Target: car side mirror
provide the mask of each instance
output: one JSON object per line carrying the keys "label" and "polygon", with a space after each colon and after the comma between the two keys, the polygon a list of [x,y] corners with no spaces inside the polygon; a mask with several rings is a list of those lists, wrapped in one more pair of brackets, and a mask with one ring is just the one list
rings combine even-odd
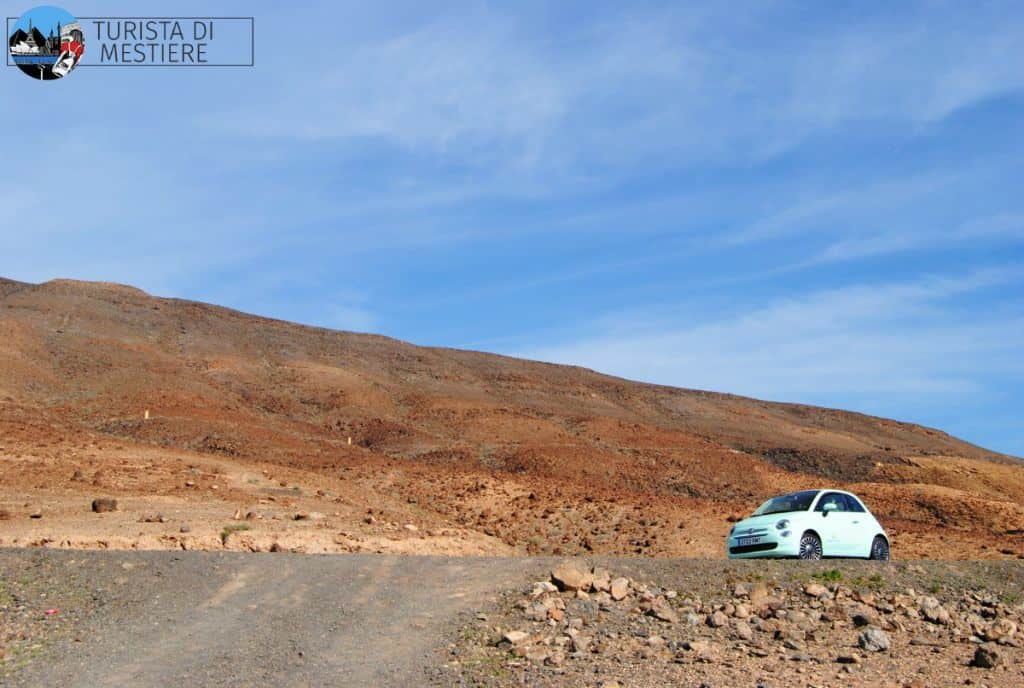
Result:
{"label": "car side mirror", "polygon": [[827,516],[830,512],[838,510],[838,506],[834,503],[829,502],[822,506],[823,517]]}

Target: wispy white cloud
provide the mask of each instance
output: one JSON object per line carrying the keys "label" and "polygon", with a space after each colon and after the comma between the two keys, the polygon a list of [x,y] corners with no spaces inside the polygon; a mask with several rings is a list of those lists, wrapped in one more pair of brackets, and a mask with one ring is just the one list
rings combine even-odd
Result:
{"label": "wispy white cloud", "polygon": [[1020,300],[1010,312],[990,306],[990,312],[976,312],[956,302],[990,288],[1021,290],[1024,275],[1019,265],[951,278],[930,278],[902,283],[856,285],[785,298],[720,317],[689,321],[689,314],[681,311],[674,319],[663,314],[609,314],[597,323],[579,323],[585,334],[556,346],[543,346],[518,352],[529,358],[582,365],[629,378],[683,386],[733,392],[764,398],[857,406],[890,411],[923,403],[944,403],[982,392],[993,376],[1003,379],[1024,379],[1024,319],[1019,312]]}
{"label": "wispy white cloud", "polygon": [[868,209],[877,213],[913,203],[948,188],[969,175],[969,170],[952,173],[943,172],[899,177],[887,177],[839,189],[823,194],[818,192],[806,199],[800,199],[777,212],[755,221],[749,225],[725,233],[721,241],[728,244],[743,244],[777,239],[800,234],[814,233],[825,234],[835,232],[837,222]]}
{"label": "wispy white cloud", "polygon": [[751,8],[741,16],[717,2],[697,5],[598,12],[564,27],[556,43],[537,31],[543,13],[478,6],[438,16],[430,14],[370,42],[351,35],[343,50],[332,44],[309,60],[324,68],[290,70],[289,79],[235,111],[218,112],[206,120],[226,132],[311,141],[371,138],[488,169],[587,177],[594,165],[637,163],[667,155],[685,155],[695,161],[756,159],[782,152],[840,124],[879,121],[920,128],[987,98],[1024,88],[1024,74],[1016,68],[1024,27],[1021,17],[993,10],[969,13],[914,11],[778,32],[779,23],[793,10],[784,4]]}

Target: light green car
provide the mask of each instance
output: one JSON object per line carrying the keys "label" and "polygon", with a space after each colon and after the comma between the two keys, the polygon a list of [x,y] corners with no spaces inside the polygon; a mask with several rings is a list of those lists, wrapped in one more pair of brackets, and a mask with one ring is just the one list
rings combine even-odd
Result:
{"label": "light green car", "polygon": [[885,561],[890,560],[890,540],[882,526],[855,495],[845,491],[816,489],[782,495],[768,500],[757,509],[752,516],[735,524],[730,531],[727,542],[729,559],[760,558],[783,558],[820,559],[826,557],[841,557],[864,558]]}

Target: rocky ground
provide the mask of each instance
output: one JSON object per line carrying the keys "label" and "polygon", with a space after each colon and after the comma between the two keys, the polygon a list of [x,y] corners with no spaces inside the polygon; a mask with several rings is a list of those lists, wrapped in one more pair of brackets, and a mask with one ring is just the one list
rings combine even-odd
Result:
{"label": "rocky ground", "polygon": [[650,686],[891,686],[905,688],[940,686],[1024,686],[1024,567],[1016,564],[922,562],[882,565],[853,562],[825,562],[811,566],[802,562],[632,562],[617,560],[590,565],[580,561],[565,561],[541,580],[505,592],[497,604],[475,611],[446,652],[444,666],[432,675],[435,686],[592,686],[606,688]]}
{"label": "rocky ground", "polygon": [[0,685],[9,686],[243,686],[562,686],[775,686],[1018,686],[1024,681],[1023,565],[1013,562],[918,561],[879,565],[869,562],[739,562],[629,558],[569,559],[478,557],[426,557],[359,554],[318,556],[284,553],[20,550],[0,550]]}
{"label": "rocky ground", "polygon": [[[606,555],[721,558],[731,521],[755,508],[756,499],[741,503],[608,489],[582,481],[550,480],[524,474],[448,466],[444,468],[364,454],[326,469],[316,466],[284,466],[271,462],[147,446],[86,433],[65,432],[46,424],[28,429],[4,425],[4,402],[0,401],[0,547],[229,551],[354,552],[463,555]],[[1024,531],[1011,503],[981,503],[955,492],[925,498],[912,496],[926,487],[865,484],[850,485],[880,517],[892,540],[894,558],[1024,559]],[[791,475],[778,490],[818,485]],[[92,510],[94,500],[116,499],[114,510]],[[947,525],[939,529],[930,523],[936,512]],[[1024,472],[1007,466],[989,466],[992,471]],[[975,519],[977,513],[988,513],[988,521]],[[906,498],[888,502],[897,492]]]}

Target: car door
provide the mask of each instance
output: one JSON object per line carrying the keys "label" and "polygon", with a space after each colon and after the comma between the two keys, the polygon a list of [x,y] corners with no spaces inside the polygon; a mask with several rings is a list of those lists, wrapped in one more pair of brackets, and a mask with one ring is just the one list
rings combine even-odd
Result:
{"label": "car door", "polygon": [[862,557],[869,557],[871,545],[876,530],[873,526],[873,518],[862,505],[857,498],[851,495],[844,495],[847,504],[848,532],[844,539],[848,542],[847,556]]}
{"label": "car door", "polygon": [[847,504],[843,495],[836,492],[826,492],[819,499],[815,507],[816,516],[815,525],[821,537],[824,556],[845,556],[846,540],[848,536],[849,521],[844,517],[847,513]]}

